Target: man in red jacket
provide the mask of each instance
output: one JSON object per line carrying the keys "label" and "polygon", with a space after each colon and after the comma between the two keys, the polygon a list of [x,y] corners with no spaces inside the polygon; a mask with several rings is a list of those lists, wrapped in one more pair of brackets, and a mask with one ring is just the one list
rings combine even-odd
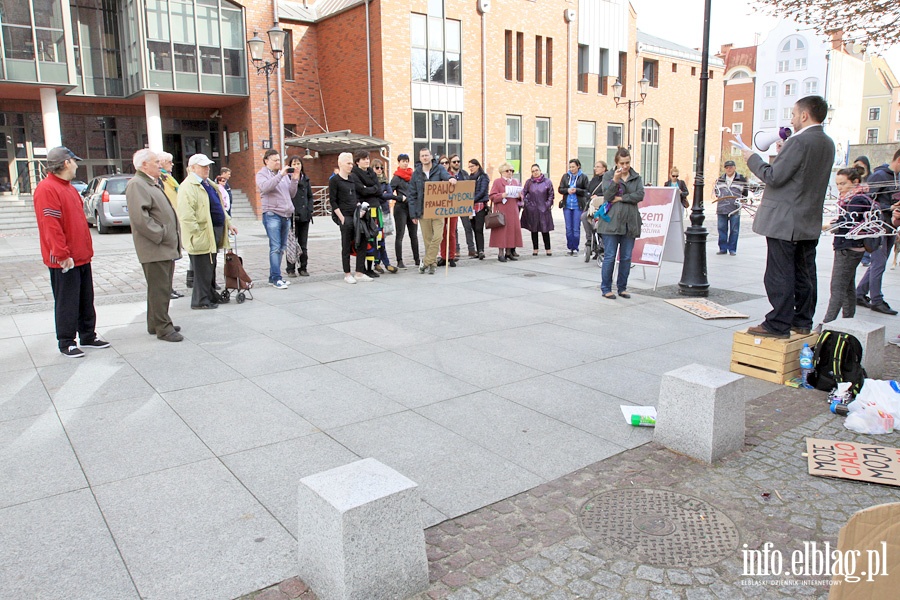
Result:
{"label": "man in red jacket", "polygon": [[76,174],[78,157],[66,147],[51,148],[47,155],[48,176],[35,187],[33,199],[40,238],[41,251],[44,263],[50,269],[50,280],[55,302],[55,320],[59,351],[69,358],[81,358],[85,354],[76,344],[76,332],[83,348],[107,348],[110,344],[98,336],[95,331],[96,319],[91,267],[93,253],[91,236],[83,210],[81,197],[70,183]]}

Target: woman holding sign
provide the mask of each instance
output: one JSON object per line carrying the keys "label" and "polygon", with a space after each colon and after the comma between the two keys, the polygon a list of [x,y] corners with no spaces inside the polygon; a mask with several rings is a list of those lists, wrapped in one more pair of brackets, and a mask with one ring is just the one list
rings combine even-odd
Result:
{"label": "woman holding sign", "polygon": [[493,182],[489,196],[492,206],[492,213],[499,213],[503,221],[503,225],[492,227],[489,246],[493,248],[498,248],[498,261],[503,262],[509,260],[518,260],[512,253],[517,248],[523,246],[522,233],[519,218],[517,201],[520,197],[521,189],[517,180],[513,177],[514,169],[507,163],[503,163],[500,167],[501,177]]}
{"label": "woman holding sign", "polygon": [[615,300],[617,295],[612,292],[612,276],[617,253],[619,253],[619,267],[617,279],[618,295],[623,298],[630,298],[630,294],[626,291],[631,265],[631,257],[635,241],[641,234],[642,220],[637,205],[644,199],[644,186],[640,175],[632,169],[630,152],[625,148],[620,147],[615,156],[615,170],[605,173],[603,183],[604,197],[609,206],[608,215],[611,220],[599,219],[597,229],[602,236],[604,247],[604,256],[601,274],[601,290],[605,298]]}
{"label": "woman holding sign", "polygon": [[525,183],[523,190],[524,205],[521,217],[521,227],[530,231],[533,245],[533,256],[538,256],[538,233],[542,233],[546,255],[551,257],[550,236],[549,232],[555,230],[552,215],[552,209],[555,192],[553,184],[542,173],[539,165],[535,164],[531,168],[531,177]]}

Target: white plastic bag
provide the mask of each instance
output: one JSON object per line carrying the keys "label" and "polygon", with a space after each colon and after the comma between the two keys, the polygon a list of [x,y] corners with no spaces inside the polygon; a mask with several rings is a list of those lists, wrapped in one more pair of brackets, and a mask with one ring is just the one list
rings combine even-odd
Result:
{"label": "white plastic bag", "polygon": [[848,409],[849,413],[845,420],[844,424],[847,429],[860,433],[871,434],[884,434],[893,432],[895,416],[900,419],[900,388],[895,382],[866,379],[855,401],[849,404]]}
{"label": "white plastic bag", "polygon": [[900,385],[897,381],[883,380],[865,379],[863,386],[856,398],[874,402],[883,410],[891,414],[896,420],[900,420]]}

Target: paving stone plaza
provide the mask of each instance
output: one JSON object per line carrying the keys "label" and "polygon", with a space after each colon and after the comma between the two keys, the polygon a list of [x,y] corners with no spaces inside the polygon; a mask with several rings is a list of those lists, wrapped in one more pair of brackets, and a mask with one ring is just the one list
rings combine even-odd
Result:
{"label": "paving stone plaza", "polygon": [[[766,244],[745,223],[737,256],[716,256],[714,231],[708,245],[708,280],[722,302],[750,319],[702,320],[652,294],[655,270],[634,268],[629,282],[632,299],[602,299],[597,265],[565,255],[561,216],[553,236],[555,256],[531,257],[529,247],[518,262],[461,260],[458,267],[429,276],[410,270],[351,287],[341,281],[339,232],[327,218],[311,228],[309,278],[295,279],[287,291],[265,286],[268,245],[260,222],[238,221],[238,248],[256,285],[252,302],[225,304],[215,311],[190,311],[187,298],[173,301],[171,311],[186,340],[170,345],[146,334],[143,277],[127,230],[93,238],[98,332],[113,344],[74,362],[57,352],[49,280],[34,233],[0,235],[0,358],[0,548],[0,598],[280,600],[316,597],[297,575],[297,486],[301,478],[364,458],[374,458],[418,483],[429,567],[427,598],[496,598],[699,599],[828,597],[822,578],[743,576],[743,551],[771,543],[786,554],[811,542],[836,544],[839,528],[859,509],[900,500],[900,488],[808,476],[804,453],[806,436],[900,446],[896,437],[851,434],[827,408],[824,394],[750,380],[744,449],[710,465],[678,455],[653,442],[653,429],[626,425],[619,405],[657,405],[662,374],[695,362],[728,371],[733,332],[760,322],[768,309],[762,282]],[[636,539],[612,544],[595,507],[641,497],[672,498],[716,516],[716,535],[674,548],[659,547],[653,564],[637,559],[642,550]],[[831,268],[831,238],[819,243],[819,320],[825,312]],[[898,319],[860,308],[856,318],[884,325],[889,338],[900,332]],[[679,282],[682,264],[664,262],[658,285],[664,289]],[[900,348],[885,349],[885,379],[900,371]],[[886,271],[885,298],[900,302],[897,271]],[[177,262],[175,288],[184,291],[185,259]]]}

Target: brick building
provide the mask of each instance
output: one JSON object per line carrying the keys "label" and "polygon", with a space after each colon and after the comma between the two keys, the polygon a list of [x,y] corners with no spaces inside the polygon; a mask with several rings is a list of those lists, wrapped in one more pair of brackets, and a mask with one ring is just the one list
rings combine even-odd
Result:
{"label": "brick building", "polygon": [[[545,2],[442,0],[318,0],[314,2],[209,0],[34,0],[2,15],[2,35],[19,35],[22,46],[6,44],[0,60],[0,133],[7,133],[6,155],[0,155],[0,179],[8,168],[12,190],[26,194],[40,175],[40,162],[47,148],[63,142],[86,159],[78,176],[83,179],[117,170],[129,173],[131,153],[144,146],[168,150],[176,156],[176,175],[183,175],[188,156],[200,151],[233,170],[232,186],[246,191],[255,205],[254,180],[269,133],[265,77],[256,73],[245,43],[256,31],[263,40],[275,21],[287,32],[286,53],[271,80],[274,147],[281,147],[284,137],[301,142],[287,152],[314,156],[319,149],[301,143],[323,133],[345,130],[390,141],[383,154],[411,153],[426,145],[438,152],[456,152],[494,168],[506,159],[521,171],[535,161],[557,180],[571,156],[580,156],[587,172],[595,159],[607,160],[632,129],[633,164],[650,182],[664,182],[668,167],[676,163],[687,176],[692,170],[700,65],[700,52],[658,40],[640,42],[635,11],[627,0],[549,0]],[[712,59],[707,147],[714,155],[719,147],[723,62]],[[616,106],[612,84],[621,80],[625,99],[638,97],[638,80],[656,68],[648,94],[629,124],[625,106]],[[304,163],[315,185],[324,185],[334,166],[334,155],[321,152]]]}
{"label": "brick building", "polygon": [[723,111],[722,123],[723,127],[722,146],[721,153],[724,160],[730,159],[742,162],[740,149],[729,144],[734,135],[741,135],[743,141],[748,145],[752,143],[754,124],[753,120],[756,82],[756,46],[734,48],[729,44],[722,47],[719,56],[725,60]]}

